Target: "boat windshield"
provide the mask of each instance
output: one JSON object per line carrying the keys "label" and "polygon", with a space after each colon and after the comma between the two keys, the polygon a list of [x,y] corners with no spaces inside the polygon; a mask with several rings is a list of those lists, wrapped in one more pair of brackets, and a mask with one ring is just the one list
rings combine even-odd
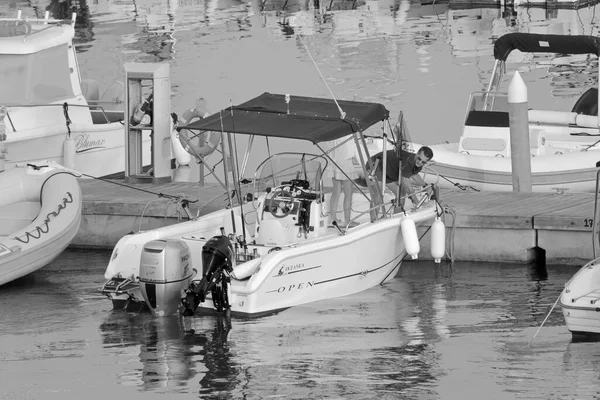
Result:
{"label": "boat windshield", "polygon": [[467,111],[497,111],[508,112],[509,108],[508,101],[508,97],[507,93],[491,92],[492,93],[484,92],[473,92],[470,97],[468,105]]}
{"label": "boat windshield", "polygon": [[68,59],[68,48],[66,44],[46,49],[32,54],[0,54],[0,101],[0,105],[25,105],[46,104],[58,101],[69,99],[74,97],[71,79],[71,74]]}
{"label": "boat windshield", "polygon": [[270,157],[258,166],[255,174],[254,183],[254,189],[255,193],[265,192],[267,188],[274,188],[293,179],[305,180],[309,182],[309,188],[316,191],[322,191],[322,175],[327,165],[327,160],[322,156],[310,154],[298,153],[279,153]]}

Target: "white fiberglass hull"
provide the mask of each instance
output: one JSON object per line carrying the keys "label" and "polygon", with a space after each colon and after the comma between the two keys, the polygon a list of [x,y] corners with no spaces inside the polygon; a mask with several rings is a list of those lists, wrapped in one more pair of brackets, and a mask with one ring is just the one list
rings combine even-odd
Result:
{"label": "white fiberglass hull", "polygon": [[[249,251],[257,250],[261,256],[236,266],[232,275],[236,279],[232,279],[228,294],[232,313],[253,316],[269,313],[305,303],[357,293],[384,282],[395,275],[405,255],[405,247],[400,224],[404,214],[398,214],[392,217],[379,220],[373,223],[365,222],[342,235],[334,228],[328,228],[327,235],[281,246],[250,245]],[[186,243],[189,248],[192,268],[197,269],[199,278],[203,269],[201,257],[203,247],[211,236],[218,235],[222,226],[229,232],[231,210],[220,210],[194,221],[189,221],[145,232],[128,235],[122,238],[115,247],[105,273],[105,278],[139,276],[140,259],[144,245],[150,241],[176,238]],[[416,224],[436,218],[436,205],[432,202],[417,211],[407,214]],[[135,302],[144,302],[138,287],[123,294],[109,296],[116,307],[122,306],[129,299]],[[214,310],[210,295],[206,302],[200,304],[199,309]]]}
{"label": "white fiberglass hull", "polygon": [[82,201],[81,191],[76,177],[70,172],[60,167],[43,167],[39,169],[24,167],[0,172],[0,285],[4,284],[33,272],[46,265],[58,256],[70,243],[76,235],[81,221]]}
{"label": "white fiberglass hull", "polygon": [[[372,223],[367,223],[352,229],[344,235],[334,234],[328,237],[314,240],[297,247],[271,253],[263,258],[257,271],[247,280],[232,280],[229,297],[232,313],[247,315],[263,314],[315,301],[344,296],[360,292],[382,283],[394,277],[406,253],[400,226],[401,215]],[[432,207],[412,216],[418,221],[435,218],[435,211]],[[200,305],[200,309],[212,309],[212,302],[208,301]]]}
{"label": "white fiberglass hull", "polygon": [[[104,124],[78,124],[71,125],[71,134],[75,147],[75,170],[92,177],[99,177],[125,171],[125,136],[123,124],[118,122]],[[67,129],[65,125],[54,125],[8,134],[8,138],[5,144],[7,151],[6,166],[10,168],[18,164],[52,162],[64,165],[64,144],[67,137]],[[143,136],[143,165],[150,165],[150,137],[148,131]]]}
{"label": "white fiberglass hull", "polygon": [[560,303],[565,321],[567,327],[572,334],[574,338],[595,337],[600,338],[600,272],[599,259],[595,259],[584,266],[566,283],[560,298]]}
{"label": "white fiberglass hull", "polygon": [[[458,143],[430,145],[434,153],[432,168],[440,175],[430,174],[426,175],[426,181],[432,182],[437,181],[440,187],[447,188],[453,188],[457,184],[487,191],[513,191],[512,168],[512,162],[510,157],[496,157],[473,155],[458,152]],[[542,155],[531,158],[531,171],[532,191],[537,192],[594,192],[597,172],[596,162],[600,160],[600,150],[566,152],[561,154]],[[417,149],[419,144],[412,144]]]}

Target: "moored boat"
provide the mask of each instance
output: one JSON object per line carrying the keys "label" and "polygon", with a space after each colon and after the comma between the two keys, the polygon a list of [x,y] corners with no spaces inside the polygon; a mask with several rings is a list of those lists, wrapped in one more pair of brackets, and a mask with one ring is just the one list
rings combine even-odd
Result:
{"label": "moored boat", "polygon": [[[512,191],[512,169],[508,95],[500,90],[509,55],[515,50],[531,53],[580,54],[600,55],[600,39],[592,36],[578,36],[520,33],[509,33],[498,38],[494,44],[495,66],[486,92],[472,92],[467,107],[462,134],[458,142],[430,145],[434,152],[435,169],[443,179],[439,181],[441,187],[461,186],[482,190]],[[558,111],[531,109],[532,103],[528,112],[532,191],[593,191],[595,184],[595,163],[600,157],[600,134],[598,128],[598,88],[591,88],[583,93],[570,111]]]}
{"label": "moored boat", "polygon": [[[123,83],[116,81],[102,93],[96,81],[82,79],[73,42],[76,13],[69,20],[57,20],[50,18],[48,12],[43,19],[23,18],[19,12],[16,18],[0,18],[0,107],[6,106],[4,121],[6,128],[6,167],[10,168],[19,163],[55,162],[94,177],[113,174],[125,170],[124,89]],[[143,165],[150,165],[150,131],[143,131]]]}
{"label": "moored boat", "polygon": [[[225,176],[231,175],[235,190],[229,198],[229,207],[186,222],[125,236],[115,246],[105,273],[107,281],[101,289],[111,300],[116,308],[144,302],[156,315],[168,315],[179,312],[189,316],[198,309],[204,312],[215,311],[250,316],[267,314],[305,303],[356,293],[386,282],[394,277],[407,253],[415,258],[420,250],[416,225],[434,221],[444,210],[429,188],[423,189],[421,202],[408,211],[386,193],[384,206],[370,207],[371,195],[356,187],[351,225],[345,226],[328,226],[323,174],[331,159],[326,150],[321,155],[289,152],[269,155],[257,168],[251,179],[241,179],[246,169],[234,160],[232,171],[223,163]],[[381,104],[263,93],[256,98],[180,128],[202,132],[223,132],[222,149],[234,147],[235,135],[251,135],[246,155],[251,151],[255,137],[308,140],[320,148],[322,143],[338,139],[354,140],[359,154],[370,154],[362,131],[379,122],[386,130],[389,126],[387,109]],[[368,158],[360,158],[366,175]],[[443,235],[435,240],[444,243]],[[232,188],[226,187],[229,196]]]}
{"label": "moored boat", "polygon": [[600,258],[596,258],[585,265],[565,284],[565,287],[560,297],[560,304],[567,328],[572,334],[574,340],[588,339],[592,339],[596,340],[600,339]]}
{"label": "moored boat", "polygon": [[58,165],[29,166],[18,166],[0,173],[0,285],[7,283],[31,273],[45,266],[53,260],[71,243],[81,225],[82,197],[77,177],[73,172]]}

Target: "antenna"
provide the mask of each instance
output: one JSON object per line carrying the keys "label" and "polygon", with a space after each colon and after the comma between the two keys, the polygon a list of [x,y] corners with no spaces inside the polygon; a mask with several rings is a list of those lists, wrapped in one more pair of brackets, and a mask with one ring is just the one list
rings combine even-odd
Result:
{"label": "antenna", "polygon": [[315,61],[303,40],[300,34],[297,34],[297,36],[300,40],[301,44],[302,44],[314,65],[325,85],[329,91],[330,94],[335,103],[338,108],[340,113],[341,119],[345,119],[346,115],[346,114],[342,109],[330,88],[318,67],[318,66]]}

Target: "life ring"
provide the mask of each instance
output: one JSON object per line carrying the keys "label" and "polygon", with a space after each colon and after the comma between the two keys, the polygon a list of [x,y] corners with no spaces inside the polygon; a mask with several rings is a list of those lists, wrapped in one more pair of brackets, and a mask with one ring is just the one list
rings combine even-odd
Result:
{"label": "life ring", "polygon": [[[179,133],[179,139],[184,149],[189,153],[193,155],[206,156],[215,151],[221,140],[221,133],[216,131],[210,131],[198,136],[200,140],[199,146],[192,143],[193,136],[188,129],[182,129]],[[189,124],[194,119],[203,119],[210,115],[204,107],[196,106],[185,111],[180,118],[180,125]]]}

